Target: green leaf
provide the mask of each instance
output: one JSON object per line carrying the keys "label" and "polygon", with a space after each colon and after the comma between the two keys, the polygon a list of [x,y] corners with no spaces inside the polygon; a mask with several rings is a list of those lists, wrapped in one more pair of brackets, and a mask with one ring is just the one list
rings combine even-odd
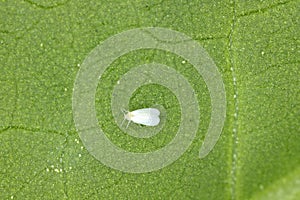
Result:
{"label": "green leaf", "polygon": [[[235,1],[145,1],[141,0],[131,1],[116,0],[112,1],[39,0],[1,0],[0,6],[0,199],[254,199],[273,199],[283,200],[298,199],[300,195],[300,64],[299,14],[300,4],[299,0]],[[121,76],[136,65],[157,61],[172,67],[187,77],[197,94],[201,119],[196,137],[190,147],[178,160],[162,169],[153,172],[137,174],[126,173],[108,167],[94,158],[81,142],[73,121],[72,96],[74,83],[82,62],[92,49],[111,36],[127,30],[144,27],[163,27],[181,32],[195,40],[207,51],[218,67],[226,89],[227,111],[226,121],[220,138],[213,150],[204,159],[199,159],[199,151],[208,128],[211,111],[209,92],[202,78],[197,76],[188,62],[185,66],[180,57],[169,52],[150,50],[134,51],[115,61],[99,81],[96,97],[96,108],[99,125],[105,130],[108,137],[121,148],[139,152],[152,151],[160,148],[172,140],[180,124],[180,108],[177,100],[171,92],[155,84],[140,88],[134,93],[129,106],[132,110],[158,103],[163,104],[169,114],[166,121],[166,126],[161,133],[148,141],[136,139],[126,135],[115,125],[110,109],[111,94],[115,83]]]}

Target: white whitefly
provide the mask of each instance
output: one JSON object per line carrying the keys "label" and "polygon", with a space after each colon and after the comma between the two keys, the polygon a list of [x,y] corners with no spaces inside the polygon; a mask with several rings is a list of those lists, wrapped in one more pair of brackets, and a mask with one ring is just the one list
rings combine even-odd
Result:
{"label": "white whitefly", "polygon": [[135,123],[144,125],[149,126],[155,126],[159,124],[160,120],[159,115],[160,115],[160,111],[158,109],[154,108],[142,108],[144,109],[140,109],[129,112],[130,111],[123,111],[124,115],[124,119],[122,123],[122,125],[125,119],[129,121],[126,127],[126,129],[129,125],[131,121]]}

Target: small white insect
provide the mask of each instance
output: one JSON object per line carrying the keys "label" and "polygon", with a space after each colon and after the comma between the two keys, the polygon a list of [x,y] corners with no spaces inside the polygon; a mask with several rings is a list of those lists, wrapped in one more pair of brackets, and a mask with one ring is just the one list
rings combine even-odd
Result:
{"label": "small white insect", "polygon": [[160,111],[158,109],[154,108],[142,108],[144,109],[139,109],[131,112],[123,110],[124,115],[124,119],[121,125],[122,125],[125,119],[128,120],[128,124],[127,124],[126,128],[128,127],[131,121],[132,121],[135,123],[144,125],[149,126],[155,126],[159,124],[160,120],[159,115],[160,115]]}

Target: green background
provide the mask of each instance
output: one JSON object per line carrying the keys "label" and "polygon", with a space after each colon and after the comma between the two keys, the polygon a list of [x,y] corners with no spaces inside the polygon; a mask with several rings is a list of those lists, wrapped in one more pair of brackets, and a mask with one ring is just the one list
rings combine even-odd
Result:
{"label": "green background", "polygon": [[[0,188],[0,199],[264,199],[296,199],[300,197],[300,73],[299,60],[300,4],[299,0],[285,1],[210,1],[131,1],[115,0],[111,1],[41,0],[0,0]],[[194,141],[182,157],[172,164],[160,170],[151,173],[135,174],[124,173],[105,166],[91,156],[83,146],[75,129],[72,114],[72,89],[80,65],[91,50],[106,39],[120,32],[140,27],[163,27],[182,32],[197,41],[203,46],[216,63],[223,78],[227,96],[227,117],[221,138],[211,153],[203,159],[198,158],[199,149],[203,140],[209,123],[210,111],[209,94],[201,77],[197,77],[189,64],[183,65],[180,58],[175,55],[154,50],[133,52],[117,60],[106,72],[99,84],[96,96],[97,109],[99,124],[110,138],[120,146],[135,151],[149,151],[161,147],[170,141],[179,124],[180,114],[179,104],[171,92],[160,86],[152,85],[140,88],[134,95],[129,108],[135,109],[157,103],[163,104],[166,108],[169,117],[163,132],[149,142],[137,141],[123,134],[116,127],[111,116],[109,104],[111,91],[119,77],[131,68],[139,64],[155,61],[170,65],[189,79],[197,93],[201,116],[200,128]]]}

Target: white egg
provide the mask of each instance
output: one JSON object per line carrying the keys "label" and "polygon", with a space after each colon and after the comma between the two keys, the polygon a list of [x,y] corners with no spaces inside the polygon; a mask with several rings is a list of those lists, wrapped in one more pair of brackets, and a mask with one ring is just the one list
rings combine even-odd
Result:
{"label": "white egg", "polygon": [[142,108],[144,109],[139,109],[131,112],[127,111],[123,111],[124,115],[124,119],[122,123],[122,125],[125,119],[128,120],[128,124],[127,124],[126,128],[128,127],[131,121],[135,123],[144,125],[149,126],[155,126],[159,124],[160,120],[159,115],[160,115],[160,111],[158,109],[154,108]]}

